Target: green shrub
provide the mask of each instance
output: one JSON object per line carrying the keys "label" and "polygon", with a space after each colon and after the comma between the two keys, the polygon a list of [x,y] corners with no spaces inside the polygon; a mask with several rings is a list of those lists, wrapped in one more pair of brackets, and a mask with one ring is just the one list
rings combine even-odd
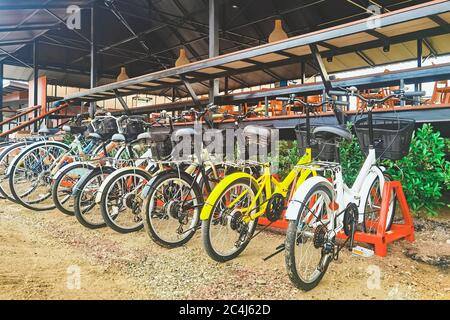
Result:
{"label": "green shrub", "polygon": [[441,137],[439,132],[435,132],[430,124],[425,124],[415,132],[412,140],[409,154],[404,158],[396,162],[390,161],[385,161],[384,164],[393,178],[402,182],[404,191],[411,209],[416,213],[424,211],[429,215],[437,215],[436,209],[442,206],[443,189],[450,184],[450,164],[445,158],[445,153],[446,147],[444,139]]}
{"label": "green shrub", "polygon": [[72,143],[75,138],[73,134],[69,133],[65,133],[63,137],[63,143],[67,144],[68,145]]}
{"label": "green shrub", "polygon": [[[425,124],[415,132],[412,140],[409,154],[400,161],[383,161],[382,163],[395,180],[401,181],[411,210],[416,213],[423,211],[430,215],[437,215],[436,209],[444,205],[443,198],[443,192],[450,189],[450,162],[444,158],[450,153],[450,139],[445,139],[441,137],[439,132],[434,131],[430,124]],[[365,157],[359,145],[358,140],[355,135],[352,141],[341,143],[340,150],[341,163],[343,170],[344,179],[347,185],[351,186],[355,180],[364,161]],[[279,174],[283,179],[300,158],[296,142],[280,141],[279,164]]]}

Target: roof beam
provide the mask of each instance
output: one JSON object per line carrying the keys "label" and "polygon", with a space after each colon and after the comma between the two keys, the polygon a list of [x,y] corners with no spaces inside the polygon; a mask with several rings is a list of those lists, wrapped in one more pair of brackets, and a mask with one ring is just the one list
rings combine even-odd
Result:
{"label": "roof beam", "polygon": [[[67,3],[40,4],[36,3],[29,3],[27,4],[8,4],[0,5],[0,11],[4,11],[6,10],[10,11],[21,10],[33,10],[54,9],[66,9],[67,7]],[[91,0],[86,4],[81,4],[79,0],[78,3],[74,3],[83,9],[86,8],[90,8],[89,3],[93,2],[96,0]]]}
{"label": "roof beam", "polygon": [[60,23],[56,23],[58,24],[33,24],[18,26],[19,25],[1,26],[0,28],[0,32],[8,32],[27,31],[46,30],[53,29],[57,29]]}

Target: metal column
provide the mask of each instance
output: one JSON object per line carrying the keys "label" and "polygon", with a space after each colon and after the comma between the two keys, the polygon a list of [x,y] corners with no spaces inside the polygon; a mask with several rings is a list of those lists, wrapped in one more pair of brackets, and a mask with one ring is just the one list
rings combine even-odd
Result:
{"label": "metal column", "polygon": [[[209,0],[209,57],[211,58],[219,55],[219,1],[215,0]],[[219,93],[219,79],[209,80],[209,99],[210,103],[214,103],[214,99]]]}
{"label": "metal column", "polygon": [[[39,79],[38,58],[38,43],[36,39],[33,43],[33,105],[36,106],[38,105],[38,84]],[[33,126],[34,133],[38,131],[39,122],[35,122]],[[34,112],[34,118],[38,117],[38,112],[37,108]]]}
{"label": "metal column", "polygon": [[[96,14],[95,1],[91,9],[91,49],[90,56],[91,60],[90,61],[91,65],[90,72],[90,87],[93,88],[97,86],[98,76],[98,61],[96,47],[96,36],[95,19],[96,21],[95,12]],[[89,114],[92,119],[95,115],[96,109],[96,102],[91,102],[89,109]]]}
{"label": "metal column", "polygon": [[[417,42],[417,67],[420,68],[422,67],[423,46],[423,41],[422,39],[418,39]],[[415,91],[421,91],[422,87],[422,84],[418,82],[418,83],[415,84]]]}

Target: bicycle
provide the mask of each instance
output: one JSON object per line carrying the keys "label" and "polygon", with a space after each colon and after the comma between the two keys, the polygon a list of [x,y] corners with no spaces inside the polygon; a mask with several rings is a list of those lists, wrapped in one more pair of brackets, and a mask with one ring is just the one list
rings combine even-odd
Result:
{"label": "bicycle", "polygon": [[[121,233],[128,233],[140,230],[143,226],[143,222],[140,214],[142,210],[142,202],[139,195],[146,184],[157,173],[166,170],[167,165],[162,165],[161,160],[169,159],[171,150],[170,136],[174,129],[173,122],[176,118],[172,117],[163,111],[151,124],[146,124],[146,128],[151,131],[138,135],[138,140],[142,141],[142,149],[148,148],[144,154],[133,161],[134,162],[116,171],[106,178],[101,184],[96,194],[95,199],[96,204],[100,209],[102,219],[106,225],[115,231]],[[153,132],[155,128],[160,130],[169,130],[169,133],[159,132]],[[154,148],[159,141],[163,144],[163,148]]]}
{"label": "bicycle", "polygon": [[[114,230],[124,233],[131,232],[135,226],[120,226],[118,218],[120,211],[105,219],[101,209],[108,204],[108,200],[105,194],[105,186],[109,190],[110,185],[116,185],[116,183],[123,175],[127,175],[128,179],[122,187],[131,187],[137,184],[131,176],[132,175],[137,179],[150,179],[152,173],[158,169],[152,160],[151,149],[147,147],[146,141],[150,138],[148,132],[140,133],[134,132],[133,137],[137,138],[129,143],[129,147],[140,153],[124,162],[120,161],[97,167],[88,174],[81,178],[73,190],[74,206],[75,216],[80,224],[90,229],[102,228],[109,225]],[[138,200],[130,192],[126,192],[127,200],[123,203],[125,207],[135,211],[139,209],[136,206]],[[153,123],[149,124],[145,123],[141,120],[144,129],[150,129],[156,124],[162,124],[162,120],[166,121],[166,113]],[[115,197],[119,191],[113,188]],[[125,135],[122,139],[127,140]],[[137,216],[133,214],[133,219]],[[108,225],[106,220],[110,220]]]}
{"label": "bicycle", "polygon": [[[22,150],[18,156],[13,160],[8,168],[7,173],[9,177],[9,187],[16,202],[31,210],[40,211],[50,210],[55,208],[51,192],[52,178],[60,169],[69,164],[80,159],[80,155],[94,150],[96,143],[92,141],[87,141],[84,137],[84,132],[77,134],[74,140],[68,145],[62,142],[54,141],[44,141],[35,143]],[[111,116],[101,117],[100,126],[104,125]]]}
{"label": "bicycle", "polygon": [[25,148],[38,141],[42,141],[44,137],[37,136],[24,139],[22,139],[11,141],[4,145],[0,153],[0,199],[6,199],[10,201],[15,202],[14,198],[11,194],[9,187],[9,177],[7,174],[8,168],[15,157]]}
{"label": "bicycle", "polygon": [[[80,154],[80,161],[75,161],[61,168],[53,177],[52,187],[51,191],[53,200],[57,209],[59,209],[62,213],[73,216],[75,214],[72,194],[73,188],[80,179],[95,168],[94,161],[101,165],[102,159],[110,157],[115,159],[115,161],[127,160],[136,156],[136,152],[133,150],[131,145],[119,134],[110,135],[115,131],[123,131],[122,126],[124,121],[131,122],[125,126],[125,130],[129,126],[134,126],[135,121],[124,116],[113,120],[117,123],[113,127],[112,125],[110,134],[99,134],[94,132],[88,136],[97,147],[90,154],[88,150]],[[85,126],[66,126],[62,128],[67,132],[83,133],[87,130]],[[102,119],[97,117],[94,122],[100,123]]]}
{"label": "bicycle", "polygon": [[[230,173],[229,169],[212,157],[207,147],[207,142],[202,131],[189,128],[177,131],[178,136],[195,138],[201,134],[202,150],[190,150],[192,158],[186,168],[182,166],[187,160],[176,162],[172,160],[168,162],[170,169],[161,172],[154,176],[146,185],[141,195],[143,202],[143,212],[145,229],[152,240],[159,245],[166,248],[175,248],[187,243],[194,235],[200,224],[200,209],[203,205],[205,195],[209,194],[215,185],[222,179],[225,174]],[[191,114],[194,118],[194,122],[197,126],[203,118],[215,139],[223,139],[223,131],[215,130],[213,120],[223,117],[219,114],[209,117],[218,107],[210,104],[202,111],[190,110],[187,114]]]}
{"label": "bicycle", "polygon": [[[258,165],[263,173],[259,177],[245,172],[237,172],[227,176],[219,183],[209,195],[201,212],[203,245],[208,255],[215,261],[224,262],[235,258],[244,250],[250,241],[255,237],[254,232],[258,222],[258,218],[264,215],[272,223],[282,218],[285,203],[296,189],[310,177],[317,175],[313,169],[303,170],[297,166],[311,162],[313,157],[309,134],[310,128],[310,113],[311,109],[320,107],[329,103],[329,101],[313,104],[304,102],[293,95],[289,98],[278,98],[276,99],[303,106],[306,111],[306,121],[307,143],[304,154],[299,158],[297,165],[288,174],[284,180],[280,181],[272,174],[269,161]],[[258,129],[249,126],[244,129],[244,136],[246,131],[251,133]],[[270,133],[266,131],[259,129],[260,134],[267,137]]]}
{"label": "bicycle", "polygon": [[[285,261],[288,274],[291,281],[297,288],[307,291],[316,287],[323,277],[331,260],[339,258],[339,253],[349,242],[349,248],[353,248],[353,237],[359,225],[363,224],[362,228],[366,232],[370,232],[370,228],[377,225],[384,182],[389,179],[384,168],[377,165],[377,152],[380,157],[392,146],[384,145],[383,132],[386,128],[382,124],[376,128],[373,124],[372,110],[375,105],[382,104],[393,97],[403,99],[423,95],[423,92],[413,92],[407,93],[400,91],[381,99],[367,99],[358,94],[355,87],[342,91],[330,91],[329,94],[335,96],[355,96],[365,103],[369,114],[364,120],[367,125],[367,139],[360,136],[360,143],[367,156],[351,189],[344,183],[342,169],[338,162],[314,162],[300,165],[304,170],[313,169],[330,173],[331,181],[323,176],[312,177],[298,188],[288,205],[285,216],[289,223],[286,236],[285,247]],[[312,132],[316,139],[334,140],[338,144],[341,137],[333,126],[316,127]],[[408,148],[414,126],[414,120],[398,120],[399,131],[405,129],[402,141],[404,150]],[[390,201],[388,213],[386,231],[390,228],[395,212],[395,201]],[[343,244],[339,245],[336,241],[336,235],[342,230],[348,238]],[[397,159],[405,155],[407,151],[399,155]],[[368,146],[361,143],[368,140]]]}

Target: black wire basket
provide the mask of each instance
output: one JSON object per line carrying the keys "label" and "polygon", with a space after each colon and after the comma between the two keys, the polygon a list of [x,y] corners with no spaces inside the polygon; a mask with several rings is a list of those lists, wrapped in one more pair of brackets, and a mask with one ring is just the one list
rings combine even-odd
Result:
{"label": "black wire basket", "polygon": [[[323,161],[333,162],[338,159],[337,154],[338,150],[336,144],[320,140],[311,139],[312,158],[317,159]],[[306,150],[307,143],[306,130],[306,124],[300,124],[295,127],[295,133],[297,138],[298,146],[299,151],[301,155],[305,154]],[[312,133],[314,128],[321,126],[319,125],[310,125],[310,129]]]}
{"label": "black wire basket", "polygon": [[124,128],[124,133],[128,141],[129,140],[133,140],[137,139],[138,135],[144,132],[145,132],[144,123],[142,122],[143,121],[130,119],[126,124]]}
{"label": "black wire basket", "polygon": [[104,139],[111,139],[114,134],[118,133],[118,128],[116,119],[112,117],[108,117],[103,119],[98,123],[96,133],[100,134]]}
{"label": "black wire basket", "polygon": [[[412,136],[415,126],[415,120],[397,118],[378,117],[372,119],[373,126],[374,146],[377,158],[392,160],[399,160],[405,157],[409,152]],[[369,128],[368,117],[356,121],[354,125],[356,134],[358,138],[361,148],[367,156],[370,143],[369,134]]]}
{"label": "black wire basket", "polygon": [[150,138],[146,140],[148,144],[151,149],[152,155],[153,160],[165,160],[170,157],[173,149],[173,145],[171,139],[171,133],[151,133]]}

